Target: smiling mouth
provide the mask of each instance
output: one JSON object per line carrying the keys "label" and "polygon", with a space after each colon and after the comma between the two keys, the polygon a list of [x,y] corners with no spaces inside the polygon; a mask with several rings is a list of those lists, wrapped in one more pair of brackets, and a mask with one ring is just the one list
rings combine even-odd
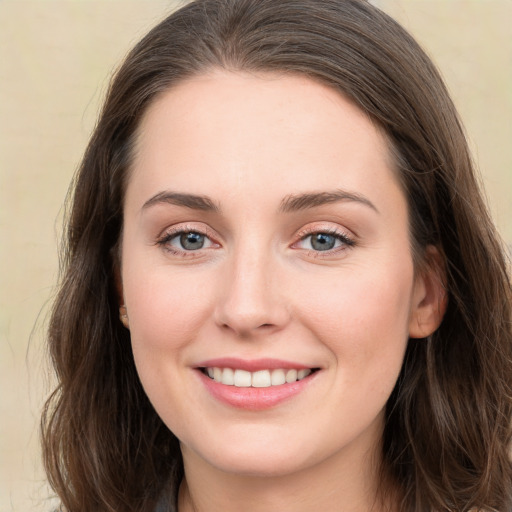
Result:
{"label": "smiling mouth", "polygon": [[225,385],[243,388],[264,388],[293,383],[304,379],[320,369],[316,368],[288,369],[276,369],[260,370],[252,372],[240,369],[213,367],[204,367],[198,369],[204,374],[214,381]]}

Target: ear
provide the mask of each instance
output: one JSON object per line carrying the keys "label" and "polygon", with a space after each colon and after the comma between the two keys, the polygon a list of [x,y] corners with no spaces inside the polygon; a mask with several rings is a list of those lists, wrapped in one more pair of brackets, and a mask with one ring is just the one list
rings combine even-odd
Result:
{"label": "ear", "polygon": [[124,327],[129,330],[129,321],[127,309],[124,300],[122,281],[119,265],[116,264],[114,267],[114,279],[117,295],[119,307],[119,318]]}
{"label": "ear", "polygon": [[440,325],[446,311],[448,301],[448,297],[445,286],[446,278],[446,272],[444,260],[437,247],[430,245],[425,249],[424,263],[418,272],[415,279],[409,322],[409,338],[424,338],[432,334]]}

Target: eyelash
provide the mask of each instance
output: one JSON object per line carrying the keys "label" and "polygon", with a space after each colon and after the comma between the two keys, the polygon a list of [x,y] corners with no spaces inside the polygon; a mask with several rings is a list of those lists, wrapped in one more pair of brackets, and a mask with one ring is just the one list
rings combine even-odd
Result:
{"label": "eyelash", "polygon": [[[321,234],[328,235],[333,237],[342,244],[341,246],[323,251],[311,249],[306,249],[308,255],[318,258],[331,256],[337,253],[354,247],[356,243],[354,239],[346,233],[334,228],[319,229],[317,228],[308,228],[298,233],[299,240],[292,245],[292,247],[312,236]],[[156,245],[160,246],[171,254],[183,257],[197,257],[203,248],[196,250],[177,249],[170,245],[170,242],[181,235],[189,233],[197,234],[205,237],[214,245],[219,245],[212,238],[207,229],[198,229],[194,227],[183,226],[166,232],[156,241]]]}

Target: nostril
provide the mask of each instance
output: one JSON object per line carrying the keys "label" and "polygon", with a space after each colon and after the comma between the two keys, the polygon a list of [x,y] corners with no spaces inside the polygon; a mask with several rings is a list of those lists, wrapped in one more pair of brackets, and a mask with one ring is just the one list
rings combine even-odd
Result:
{"label": "nostril", "polygon": [[[270,323],[265,323],[260,325],[256,328],[270,328],[274,326],[274,324]],[[232,329],[228,323],[224,323],[223,325],[222,323],[222,328]]]}

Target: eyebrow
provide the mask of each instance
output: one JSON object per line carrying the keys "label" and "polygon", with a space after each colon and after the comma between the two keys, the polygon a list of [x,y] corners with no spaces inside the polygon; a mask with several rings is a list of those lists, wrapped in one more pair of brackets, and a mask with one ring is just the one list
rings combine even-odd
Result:
{"label": "eyebrow", "polygon": [[143,210],[158,204],[168,204],[185,207],[196,210],[220,213],[220,208],[207,196],[198,195],[168,191],[164,191],[159,193],[158,193],[145,202],[142,208]]}
{"label": "eyebrow", "polygon": [[[315,192],[289,195],[282,200],[278,211],[282,213],[290,213],[342,201],[356,202],[366,206],[378,213],[380,212],[371,201],[361,194],[340,190],[325,192]],[[218,213],[220,213],[220,207],[216,205],[212,199],[207,196],[167,191],[163,191],[158,193],[145,202],[142,208],[143,210],[158,204],[171,204],[197,210]]]}
{"label": "eyebrow", "polygon": [[366,206],[379,213],[377,208],[368,198],[358,193],[339,190],[333,190],[335,191],[307,193],[294,195],[290,195],[284,198],[280,205],[279,212],[288,213],[316,207],[336,202],[356,202]]}

